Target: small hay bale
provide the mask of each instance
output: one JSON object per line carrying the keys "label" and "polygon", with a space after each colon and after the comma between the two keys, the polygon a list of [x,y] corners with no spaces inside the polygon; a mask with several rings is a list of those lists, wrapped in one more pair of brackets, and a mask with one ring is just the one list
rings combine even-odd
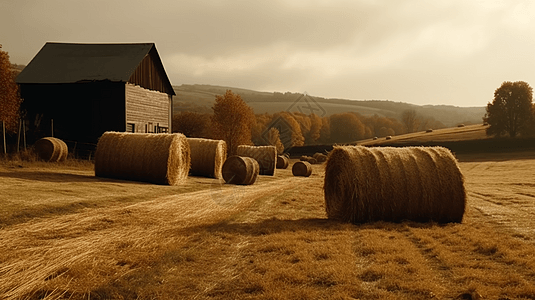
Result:
{"label": "small hay bale", "polygon": [[95,157],[95,176],[120,179],[139,181],[161,184],[177,185],[188,177],[190,166],[190,149],[186,137],[182,134],[177,133],[173,134],[158,134],[105,132],[98,141]]}
{"label": "small hay bale", "polygon": [[65,142],[59,139],[52,137],[44,137],[46,138],[39,139],[34,145],[39,158],[48,162],[54,162],[65,161],[67,157],[68,153],[68,148]]}
{"label": "small hay bale", "polygon": [[433,132],[433,129],[428,129],[427,128],[426,133],[430,133]]}
{"label": "small hay bale", "polygon": [[284,169],[288,168],[289,164],[289,158],[283,155],[278,155],[277,158],[276,168],[279,169]]}
{"label": "small hay bale", "polygon": [[298,176],[309,177],[312,173],[312,166],[309,162],[305,161],[299,161],[295,163],[294,163],[292,167],[292,173],[294,176]]}
{"label": "small hay bale", "polygon": [[190,147],[191,163],[190,173],[191,175],[215,178],[222,178],[221,170],[227,155],[227,151],[226,142],[222,140],[217,140],[198,138],[187,138]]}
{"label": "small hay bale", "polygon": [[313,157],[308,156],[304,155],[300,157],[300,161],[310,162],[308,163],[312,164],[316,164],[317,162],[317,160]]}
{"label": "small hay bale", "polygon": [[254,159],[249,157],[231,156],[224,162],[222,169],[222,176],[226,183],[231,184],[249,185],[254,184],[259,174],[260,168],[258,162]]}
{"label": "small hay bale", "polygon": [[463,176],[452,153],[444,147],[369,148],[358,146],[337,146],[329,155],[325,169],[324,190],[327,218],[356,223],[362,223],[382,220],[396,222],[411,220],[420,222],[435,221],[441,223],[462,222],[466,204],[466,195]]}
{"label": "small hay bale", "polygon": [[458,125],[456,126],[458,127],[465,127],[465,124],[460,124]]}
{"label": "small hay bale", "polygon": [[327,156],[325,154],[319,153],[315,153],[313,156],[314,159],[316,159],[317,163],[322,163],[326,161],[327,160]]}
{"label": "small hay bale", "polygon": [[392,138],[392,136],[386,136],[385,139],[387,140],[391,140]]}
{"label": "small hay bale", "polygon": [[275,146],[255,146],[241,145],[237,147],[237,155],[240,156],[250,157],[254,159],[258,162],[260,168],[259,175],[268,175],[273,176],[275,172],[276,165],[277,159],[277,151]]}
{"label": "small hay bale", "polygon": [[373,140],[377,140],[379,138],[375,136],[374,138],[373,136]]}

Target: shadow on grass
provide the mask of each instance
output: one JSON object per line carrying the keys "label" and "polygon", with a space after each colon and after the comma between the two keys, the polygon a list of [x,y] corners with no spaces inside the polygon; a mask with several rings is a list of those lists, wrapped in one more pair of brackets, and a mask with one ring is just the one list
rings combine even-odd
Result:
{"label": "shadow on grass", "polygon": [[104,182],[119,183],[130,184],[128,183],[137,184],[150,184],[144,182],[115,179],[109,178],[99,177],[92,175],[86,175],[67,173],[52,172],[42,171],[23,171],[21,172],[0,172],[0,177],[27,180],[56,183],[69,182]]}
{"label": "shadow on grass", "polygon": [[422,223],[411,221],[405,221],[397,223],[378,221],[378,222],[358,224],[347,223],[323,218],[310,218],[290,220],[284,220],[276,218],[271,218],[255,223],[245,223],[221,222],[209,225],[189,227],[185,229],[187,234],[193,234],[205,231],[212,233],[222,233],[257,236],[282,233],[287,232],[316,232],[321,231],[326,232],[330,231],[349,230],[378,229],[389,231],[405,231],[409,228],[428,228],[449,226],[446,224],[440,224],[433,222]]}

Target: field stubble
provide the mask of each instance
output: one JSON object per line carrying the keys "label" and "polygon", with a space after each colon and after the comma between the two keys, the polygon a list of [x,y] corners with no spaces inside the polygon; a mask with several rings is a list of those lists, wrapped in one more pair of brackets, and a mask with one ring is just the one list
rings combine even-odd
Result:
{"label": "field stubble", "polygon": [[277,170],[276,176],[261,176],[255,185],[246,187],[221,185],[212,179],[191,177],[185,186],[172,187],[94,178],[88,169],[40,166],[23,168],[0,166],[2,193],[0,200],[2,205],[0,239],[0,295],[7,299],[69,298],[74,299],[179,299],[475,299],[481,295],[486,299],[535,299],[535,256],[534,229],[535,159],[529,154],[516,153],[508,156],[492,157],[460,156],[461,168],[465,176],[468,195],[468,209],[462,224],[437,225],[406,222],[396,224],[380,222],[360,225],[338,223],[325,219],[322,166],[316,165],[310,178],[292,178],[290,170]]}

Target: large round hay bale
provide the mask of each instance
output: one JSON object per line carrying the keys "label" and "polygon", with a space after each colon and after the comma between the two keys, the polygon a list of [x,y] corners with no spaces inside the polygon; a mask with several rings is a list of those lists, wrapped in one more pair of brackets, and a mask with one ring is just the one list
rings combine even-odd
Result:
{"label": "large round hay bale", "polygon": [[295,163],[294,163],[292,167],[292,173],[294,176],[298,176],[309,177],[312,173],[312,166],[309,162],[305,161],[299,161]]}
{"label": "large round hay bale", "polygon": [[325,171],[324,190],[327,218],[356,223],[372,222],[380,220],[398,222],[404,220],[410,220],[422,222],[435,221],[440,223],[461,222],[465,211],[466,195],[463,176],[452,153],[444,147],[370,148],[359,146],[338,146],[329,154]]}
{"label": "large round hay bale", "polygon": [[221,178],[221,172],[222,166],[226,158],[227,154],[226,142],[222,140],[215,140],[199,138],[187,138],[190,147],[191,163],[190,173],[191,175],[215,178]]}
{"label": "large round hay bale", "polygon": [[66,160],[68,153],[68,148],[66,144],[62,140],[52,137],[44,137],[46,138],[39,139],[34,145],[37,153],[40,159],[50,162],[57,162]]}
{"label": "large round hay bale", "polygon": [[278,155],[277,158],[276,168],[279,169],[286,169],[289,165],[289,161],[288,157],[282,155]]}
{"label": "large round hay bale", "polygon": [[148,182],[152,183],[163,184],[176,185],[187,178],[190,167],[190,149],[186,137],[182,134],[177,133],[173,134],[157,134],[106,132],[100,137],[95,154],[95,175],[101,177],[113,178]]}
{"label": "large round hay bale", "polygon": [[276,165],[277,159],[277,151],[275,146],[255,146],[241,145],[237,147],[237,155],[240,156],[250,157],[254,159],[258,162],[260,168],[259,175],[269,175],[273,176],[275,172]]}
{"label": "large round hay bale", "polygon": [[224,162],[222,169],[222,176],[226,183],[231,184],[249,185],[254,184],[259,174],[259,166],[258,162],[254,159],[249,157],[231,156]]}

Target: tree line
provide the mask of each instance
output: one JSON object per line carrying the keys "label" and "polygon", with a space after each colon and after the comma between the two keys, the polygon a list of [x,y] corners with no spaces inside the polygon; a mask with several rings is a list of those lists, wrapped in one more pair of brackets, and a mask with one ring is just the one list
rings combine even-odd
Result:
{"label": "tree line", "polygon": [[[444,128],[443,124],[433,119],[420,116],[410,109],[402,114],[408,117],[399,119],[375,115],[371,116],[364,116],[356,112],[347,112],[321,117],[313,113],[307,114],[296,112],[287,112],[254,114],[240,96],[229,90],[223,96],[216,96],[216,101],[212,109],[214,113],[203,113],[184,111],[174,115],[172,127],[174,132],[180,132],[189,137],[208,138],[220,138],[229,141],[228,131],[235,131],[239,126],[241,134],[244,138],[241,142],[245,144],[264,145],[276,145],[281,153],[285,149],[297,146],[342,143],[348,143],[374,137],[383,137],[402,134],[422,130]],[[234,142],[230,139],[231,143],[228,148],[233,149]]]}

